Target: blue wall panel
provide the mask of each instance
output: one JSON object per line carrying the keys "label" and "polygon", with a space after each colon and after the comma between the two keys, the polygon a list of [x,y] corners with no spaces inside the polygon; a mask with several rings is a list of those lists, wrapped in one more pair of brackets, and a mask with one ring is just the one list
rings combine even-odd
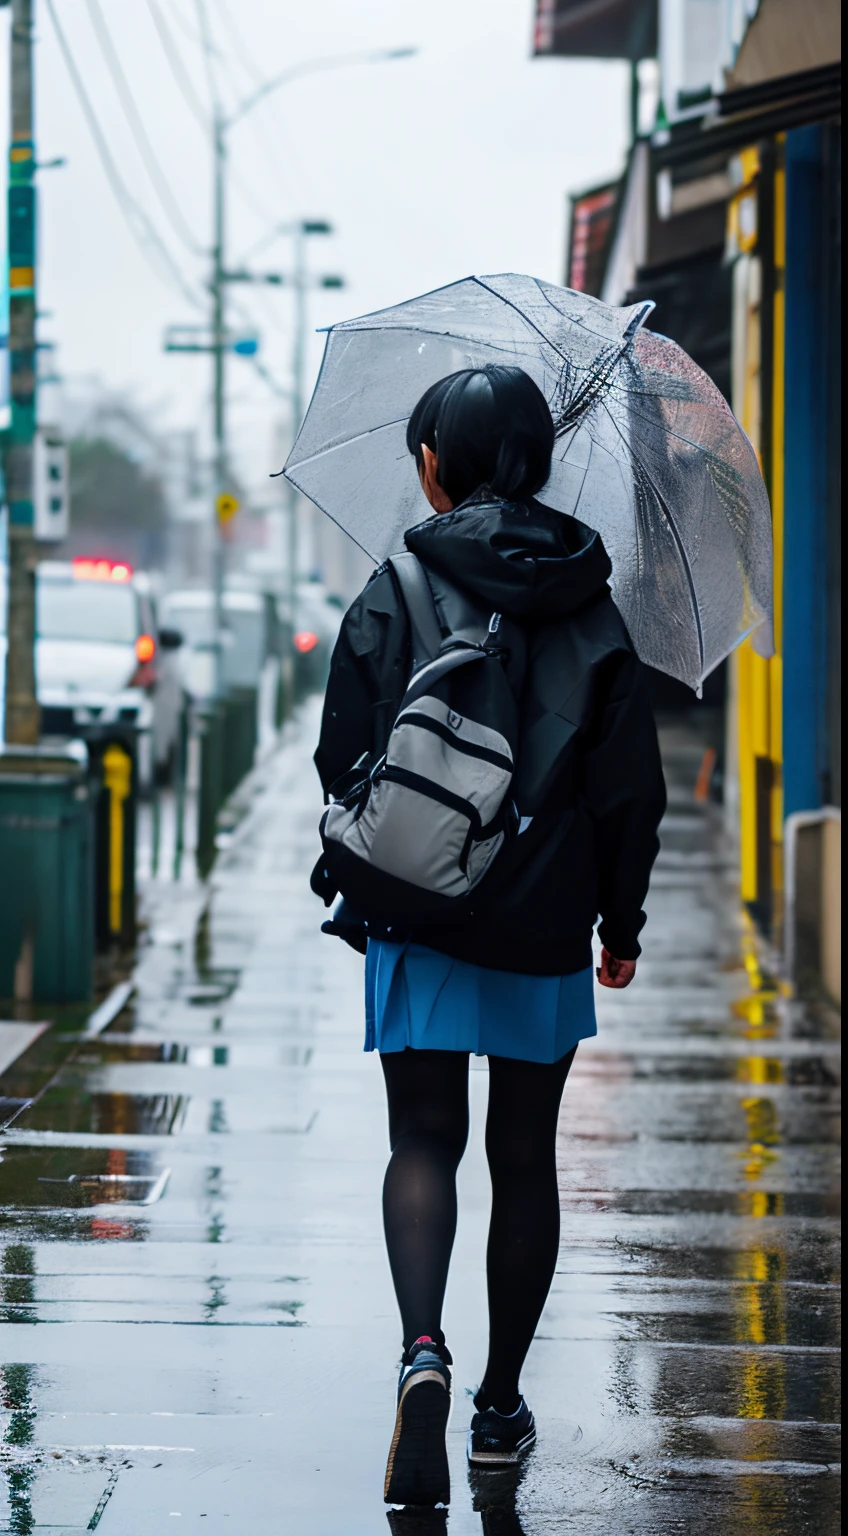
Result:
{"label": "blue wall panel", "polygon": [[814,127],[792,131],[786,138],[786,219],[785,492],[783,763],[785,814],[821,806],[827,761],[826,720],[827,552],[827,289],[824,280],[825,211],[821,129]]}

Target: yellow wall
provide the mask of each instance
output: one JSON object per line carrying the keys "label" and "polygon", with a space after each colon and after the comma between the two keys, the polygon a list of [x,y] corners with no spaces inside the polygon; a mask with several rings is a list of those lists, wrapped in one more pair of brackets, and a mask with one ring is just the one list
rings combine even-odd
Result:
{"label": "yellow wall", "polygon": [[[783,483],[784,373],[785,176],[782,166],[774,174],[774,230],[756,230],[756,182],[762,170],[755,149],[740,155],[741,185],[730,205],[730,238],[741,262],[747,263],[747,276],[735,286],[734,303],[746,311],[734,317],[734,345],[741,353],[734,360],[734,407],[759,456],[763,416],[770,416],[771,432],[770,472],[774,547],[774,597],[775,657],[764,661],[746,641],[735,653],[740,829],[741,896],[748,901],[762,900],[767,893],[758,889],[758,849],[757,758],[771,763],[768,814],[773,915],[777,918],[781,910],[782,874],[782,663]],[[762,311],[759,259],[755,252],[764,240],[772,240],[776,275],[773,315],[773,376],[769,399],[761,370]]]}

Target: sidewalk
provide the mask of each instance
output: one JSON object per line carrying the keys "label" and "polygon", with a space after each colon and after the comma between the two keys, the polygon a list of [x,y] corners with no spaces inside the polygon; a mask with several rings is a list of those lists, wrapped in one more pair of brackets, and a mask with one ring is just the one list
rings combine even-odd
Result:
{"label": "sidewalk", "polygon": [[[322,910],[307,891],[320,798],[309,760],[315,709],[297,737],[260,770],[252,807],[215,869],[210,890],[151,886],[152,921],[132,1003],[64,1069],[3,1139],[0,1299],[5,1492],[0,1531],[130,1536],[232,1532],[248,1536],[367,1536],[389,1530],[380,1491],[391,1426],[399,1332],[380,1229],[379,1191],[386,1154],[385,1113],[377,1058],[361,1053],[362,960],[318,931]],[[486,1357],[484,1259],[488,1188],[482,1142],[486,1063],[472,1071],[473,1142],[460,1172],[461,1212],[445,1324],[456,1361],[449,1536],[531,1536],[714,1531],[757,1535],[835,1532],[838,1395],[836,1024],[779,1001],[743,947],[730,871],[723,861],[716,814],[691,798],[701,747],[681,729],[665,739],[671,795],[639,978],[628,994],[599,996],[599,1040],[581,1047],[566,1092],[560,1143],[563,1232],[558,1276],[524,1375],[541,1438],[517,1486],[502,1478],[469,1485],[463,1453],[472,1389]],[[436,1522],[395,1522],[412,1535],[446,1528]]]}

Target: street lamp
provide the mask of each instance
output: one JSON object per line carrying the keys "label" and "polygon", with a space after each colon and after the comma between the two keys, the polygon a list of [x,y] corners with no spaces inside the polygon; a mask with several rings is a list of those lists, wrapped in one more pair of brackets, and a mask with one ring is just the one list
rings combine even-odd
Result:
{"label": "street lamp", "polygon": [[[292,376],[292,443],[297,436],[305,411],[306,336],[307,332],[306,301],[308,282],[306,259],[306,241],[312,235],[330,235],[333,227],[325,221],[303,220],[294,232],[295,323],[293,337]],[[288,536],[288,598],[289,620],[294,635],[297,630],[297,590],[299,546],[297,513],[299,494],[294,484],[287,481],[287,494],[289,515]],[[345,285],[341,277],[328,275],[319,281],[324,288],[341,288]]]}
{"label": "street lamp", "polygon": [[[225,409],[225,355],[232,342],[227,336],[225,305],[226,284],[234,275],[226,272],[225,251],[225,195],[226,139],[228,132],[262,101],[287,84],[309,74],[366,63],[388,62],[410,57],[418,51],[413,46],[320,57],[295,66],[271,78],[243,99],[229,116],[225,116],[210,69],[212,97],[213,179],[213,241],[210,292],[212,300],[211,335],[208,350],[213,353],[214,381],[213,397],[215,509],[227,489],[228,466]],[[295,237],[294,283],[297,307],[294,354],[294,386],[292,394],[292,414],[295,433],[299,427],[303,412],[304,324],[304,292],[306,280],[303,240],[310,235],[331,233],[331,226],[325,220],[304,220],[290,229]],[[223,692],[223,627],[224,529],[216,511],[216,530],[214,568],[215,662],[216,696]],[[198,12],[207,59],[212,57],[212,43],[205,0],[198,0]],[[333,277],[322,280],[325,287],[342,287],[342,279]],[[294,600],[295,576],[290,576],[292,604]],[[295,523],[294,501],[290,520]],[[294,605],[289,616],[294,624]],[[290,539],[290,552],[297,539]]]}
{"label": "street lamp", "polygon": [[271,78],[242,100],[228,120],[228,126],[232,125],[252,110],[261,101],[281,87],[307,75],[365,63],[389,62],[411,57],[417,54],[418,48],[406,46],[390,49],[362,50],[344,54],[322,56],[292,67]]}
{"label": "street lamp", "polygon": [[[327,236],[333,233],[333,227],[328,220],[306,219],[276,227],[274,237],[289,236],[294,238],[294,259],[292,272],[288,274],[277,272],[256,273],[243,266],[222,274],[222,281],[229,283],[259,283],[293,287],[295,299],[295,321],[293,329],[290,400],[292,437],[296,436],[305,411],[305,382],[307,325],[306,307],[307,291],[312,286],[339,291],[345,286],[344,278],[337,274],[323,274],[310,279],[306,259],[306,242],[310,236]],[[288,552],[287,597],[288,616],[294,633],[296,629],[297,583],[299,544],[297,515],[299,494],[292,482],[286,482],[288,517]]]}

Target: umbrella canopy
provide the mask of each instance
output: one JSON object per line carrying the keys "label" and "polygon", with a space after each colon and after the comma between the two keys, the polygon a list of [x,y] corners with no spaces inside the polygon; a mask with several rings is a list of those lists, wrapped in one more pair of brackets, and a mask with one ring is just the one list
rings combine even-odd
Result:
{"label": "umbrella canopy", "polygon": [[403,533],[428,513],[405,437],[407,420],[425,388],[455,370],[495,363],[522,367],[537,381],[550,406],[557,433],[551,476],[539,499],[600,531],[613,564],[613,593],[641,659],[696,688],[744,636],[757,630],[757,649],[771,653],[771,523],[767,495],[753,449],[715,385],[674,342],[642,328],[652,304],[619,308],[530,277],[508,274],[465,279],[411,301],[330,327],[322,367],[310,407],[285,467],[285,475],[378,562],[403,547]]}

